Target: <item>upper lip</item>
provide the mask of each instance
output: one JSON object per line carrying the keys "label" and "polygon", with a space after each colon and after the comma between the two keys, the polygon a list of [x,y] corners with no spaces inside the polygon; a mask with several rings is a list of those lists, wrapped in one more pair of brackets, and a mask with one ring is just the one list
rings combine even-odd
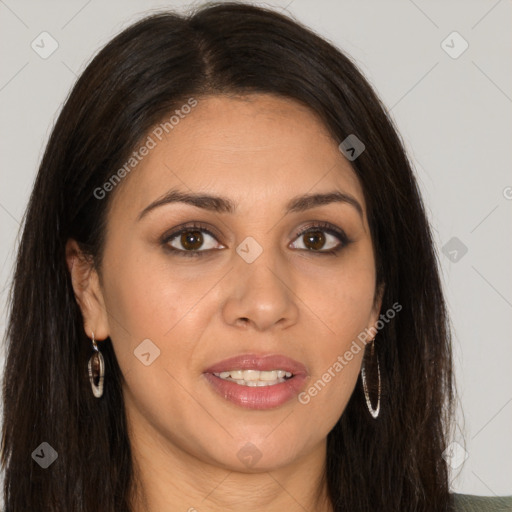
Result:
{"label": "upper lip", "polygon": [[307,374],[306,367],[301,363],[283,355],[266,355],[245,354],[226,359],[216,363],[205,371],[205,373],[217,373],[234,370],[243,370],[252,369],[261,371],[282,370],[292,373],[293,375],[302,374]]}

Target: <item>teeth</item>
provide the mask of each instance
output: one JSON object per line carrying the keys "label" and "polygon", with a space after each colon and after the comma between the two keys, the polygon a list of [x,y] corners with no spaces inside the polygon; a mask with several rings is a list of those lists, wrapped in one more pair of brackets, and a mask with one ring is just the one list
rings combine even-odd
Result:
{"label": "teeth", "polygon": [[[260,372],[256,370],[244,370],[243,373],[243,380],[248,381],[255,381],[259,380],[260,376]],[[266,372],[269,373],[273,373],[271,372]]]}
{"label": "teeth", "polygon": [[288,378],[292,377],[292,373],[281,370],[264,371],[252,370],[232,370],[213,374],[223,379],[233,381],[241,385],[245,385],[251,387],[257,387],[273,385],[283,382]]}

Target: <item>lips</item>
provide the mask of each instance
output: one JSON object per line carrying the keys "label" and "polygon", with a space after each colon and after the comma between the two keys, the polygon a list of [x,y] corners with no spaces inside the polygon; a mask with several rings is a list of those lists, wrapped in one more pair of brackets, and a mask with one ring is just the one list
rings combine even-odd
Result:
{"label": "lips", "polygon": [[[208,368],[203,374],[214,392],[224,400],[246,409],[264,410],[280,407],[294,398],[304,389],[308,375],[306,368],[303,364],[283,355],[275,355],[259,356],[252,354],[246,354],[221,361]],[[233,370],[251,370],[251,369],[260,371],[283,370],[293,375],[284,382],[262,387],[248,387],[235,382],[226,380],[214,375]]]}
{"label": "lips", "polygon": [[248,370],[252,369],[261,371],[282,370],[292,373],[294,375],[307,375],[306,367],[301,363],[283,355],[274,355],[260,356],[253,354],[244,354],[244,355],[233,357],[219,362],[208,368],[204,373],[219,373],[232,370]]}

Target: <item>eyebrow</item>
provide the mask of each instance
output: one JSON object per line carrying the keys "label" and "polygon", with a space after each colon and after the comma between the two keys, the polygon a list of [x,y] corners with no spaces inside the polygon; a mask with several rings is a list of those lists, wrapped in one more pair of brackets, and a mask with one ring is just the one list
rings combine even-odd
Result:
{"label": "eyebrow", "polygon": [[[143,209],[139,215],[137,220],[141,220],[144,216],[152,210],[163,205],[174,203],[183,203],[207,210],[219,213],[235,213],[238,205],[230,199],[225,197],[199,193],[194,193],[184,192],[174,189],[172,189],[163,196],[153,202]],[[334,191],[325,193],[309,194],[294,197],[287,203],[284,214],[302,212],[312,208],[333,203],[345,203],[350,205],[356,209],[363,220],[363,210],[359,202],[352,196],[346,193],[338,191]]]}

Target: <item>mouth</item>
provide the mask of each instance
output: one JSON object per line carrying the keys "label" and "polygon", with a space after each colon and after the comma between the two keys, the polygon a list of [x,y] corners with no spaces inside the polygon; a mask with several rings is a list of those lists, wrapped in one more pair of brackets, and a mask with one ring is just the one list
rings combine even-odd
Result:
{"label": "mouth", "polygon": [[283,355],[274,355],[260,356],[252,354],[246,354],[219,362],[206,370],[204,374],[211,387],[222,399],[244,408],[255,409],[269,409],[282,406],[296,396],[304,387],[308,373],[304,365]]}
{"label": "mouth", "polygon": [[284,370],[278,370],[262,371],[251,369],[244,370],[238,369],[213,374],[213,375],[229,382],[234,382],[239,385],[254,387],[259,387],[270,386],[285,382],[287,380],[293,377],[293,374]]}

